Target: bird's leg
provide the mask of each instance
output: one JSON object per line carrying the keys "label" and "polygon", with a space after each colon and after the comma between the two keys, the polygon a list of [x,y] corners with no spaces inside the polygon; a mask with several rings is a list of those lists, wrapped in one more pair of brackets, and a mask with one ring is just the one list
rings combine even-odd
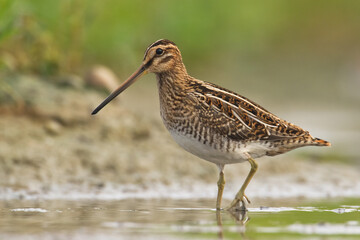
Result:
{"label": "bird's leg", "polygon": [[228,210],[239,210],[238,207],[238,206],[241,200],[242,206],[240,209],[241,210],[246,210],[244,198],[249,204],[250,202],[250,200],[246,197],[245,192],[245,190],[252,178],[256,172],[258,167],[258,165],[254,159],[250,158],[248,160],[251,165],[251,169],[249,173],[242,186],[236,195],[234,200],[231,202],[230,206],[225,209]]}
{"label": "bird's leg", "polygon": [[218,187],[218,192],[216,206],[216,210],[220,210],[221,208],[221,204],[223,192],[225,184],[224,171],[224,166],[222,165],[220,165],[218,166],[220,171],[219,175],[219,179],[217,183]]}

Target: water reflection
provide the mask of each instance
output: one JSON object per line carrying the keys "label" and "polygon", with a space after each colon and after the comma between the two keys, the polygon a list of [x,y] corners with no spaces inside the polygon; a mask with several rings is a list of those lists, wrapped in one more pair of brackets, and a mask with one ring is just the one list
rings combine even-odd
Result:
{"label": "water reflection", "polygon": [[[336,234],[360,234],[360,225],[359,220],[360,207],[351,202],[346,205],[339,204],[337,208],[316,207],[312,206],[304,207],[287,207],[283,205],[278,207],[258,207],[254,206],[246,211],[216,211],[213,207],[213,199],[205,200],[180,200],[166,199],[156,200],[134,199],[117,201],[0,201],[0,239],[28,239],[53,239],[57,238],[66,239],[72,238],[89,240],[102,238],[107,239],[129,238],[146,239],[175,239],[204,238],[219,239],[248,239],[249,235],[253,236],[259,233],[264,234],[278,232],[282,233],[295,232],[306,235],[309,229],[315,229],[317,233],[325,234],[331,226],[337,228]],[[274,217],[278,223],[274,226]],[[323,224],[331,220],[331,224]]]}
{"label": "water reflection", "polygon": [[248,216],[248,212],[245,208],[245,210],[231,211],[226,211],[216,210],[216,216],[218,228],[218,239],[222,240],[223,238],[224,240],[224,232],[222,218],[222,214],[229,214],[232,218],[234,221],[237,231],[242,238],[243,239],[248,239],[245,234],[246,230],[246,225],[249,220]]}

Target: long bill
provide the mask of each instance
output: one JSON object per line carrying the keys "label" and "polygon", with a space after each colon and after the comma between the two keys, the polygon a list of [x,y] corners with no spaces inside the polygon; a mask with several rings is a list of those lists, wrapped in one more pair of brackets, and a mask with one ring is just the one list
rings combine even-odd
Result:
{"label": "long bill", "polygon": [[146,73],[146,68],[144,64],[142,64],[125,82],[124,81],[120,87],[119,87],[106,98],[92,113],[92,115],[96,114],[97,113],[111,101],[122,92],[126,89],[133,83],[142,75],[145,73]]}

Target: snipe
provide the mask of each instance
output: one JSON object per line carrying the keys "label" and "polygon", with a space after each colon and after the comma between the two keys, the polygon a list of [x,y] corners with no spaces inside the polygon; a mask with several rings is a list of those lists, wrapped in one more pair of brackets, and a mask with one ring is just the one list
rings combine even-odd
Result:
{"label": "snipe", "polygon": [[244,183],[228,208],[229,210],[238,209],[242,202],[241,209],[245,209],[245,200],[250,203],[245,194],[245,190],[259,166],[254,159],[264,156],[273,156],[284,153],[293,149],[305,146],[331,146],[329,142],[313,137],[308,132],[297,126],[279,118],[252,101],[231,91],[213,84],[196,79],[187,74],[179,48],[172,41],[161,39],[150,45],[146,50],[142,64],[121,86],[105,99],[91,114],[95,114],[142,75],[146,73],[156,73],[160,102],[160,111],[163,122],[176,142],[187,151],[201,158],[216,164],[220,170],[218,184],[218,192],[216,208],[220,209],[222,196],[225,183],[224,174],[224,166],[228,164],[239,163],[247,161],[251,164],[251,169]]}

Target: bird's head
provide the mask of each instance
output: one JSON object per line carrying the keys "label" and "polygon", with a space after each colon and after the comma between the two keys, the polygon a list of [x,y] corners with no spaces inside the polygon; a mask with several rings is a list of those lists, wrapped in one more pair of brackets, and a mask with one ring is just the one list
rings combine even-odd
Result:
{"label": "bird's head", "polygon": [[180,51],[174,42],[164,39],[160,39],[152,44],[147,48],[145,52],[143,61],[139,68],[125,81],[98,106],[91,114],[95,114],[99,111],[112,100],[122,92],[143,75],[147,73],[151,73],[160,74],[165,72],[169,72],[186,71],[184,66],[182,62],[182,59]]}

